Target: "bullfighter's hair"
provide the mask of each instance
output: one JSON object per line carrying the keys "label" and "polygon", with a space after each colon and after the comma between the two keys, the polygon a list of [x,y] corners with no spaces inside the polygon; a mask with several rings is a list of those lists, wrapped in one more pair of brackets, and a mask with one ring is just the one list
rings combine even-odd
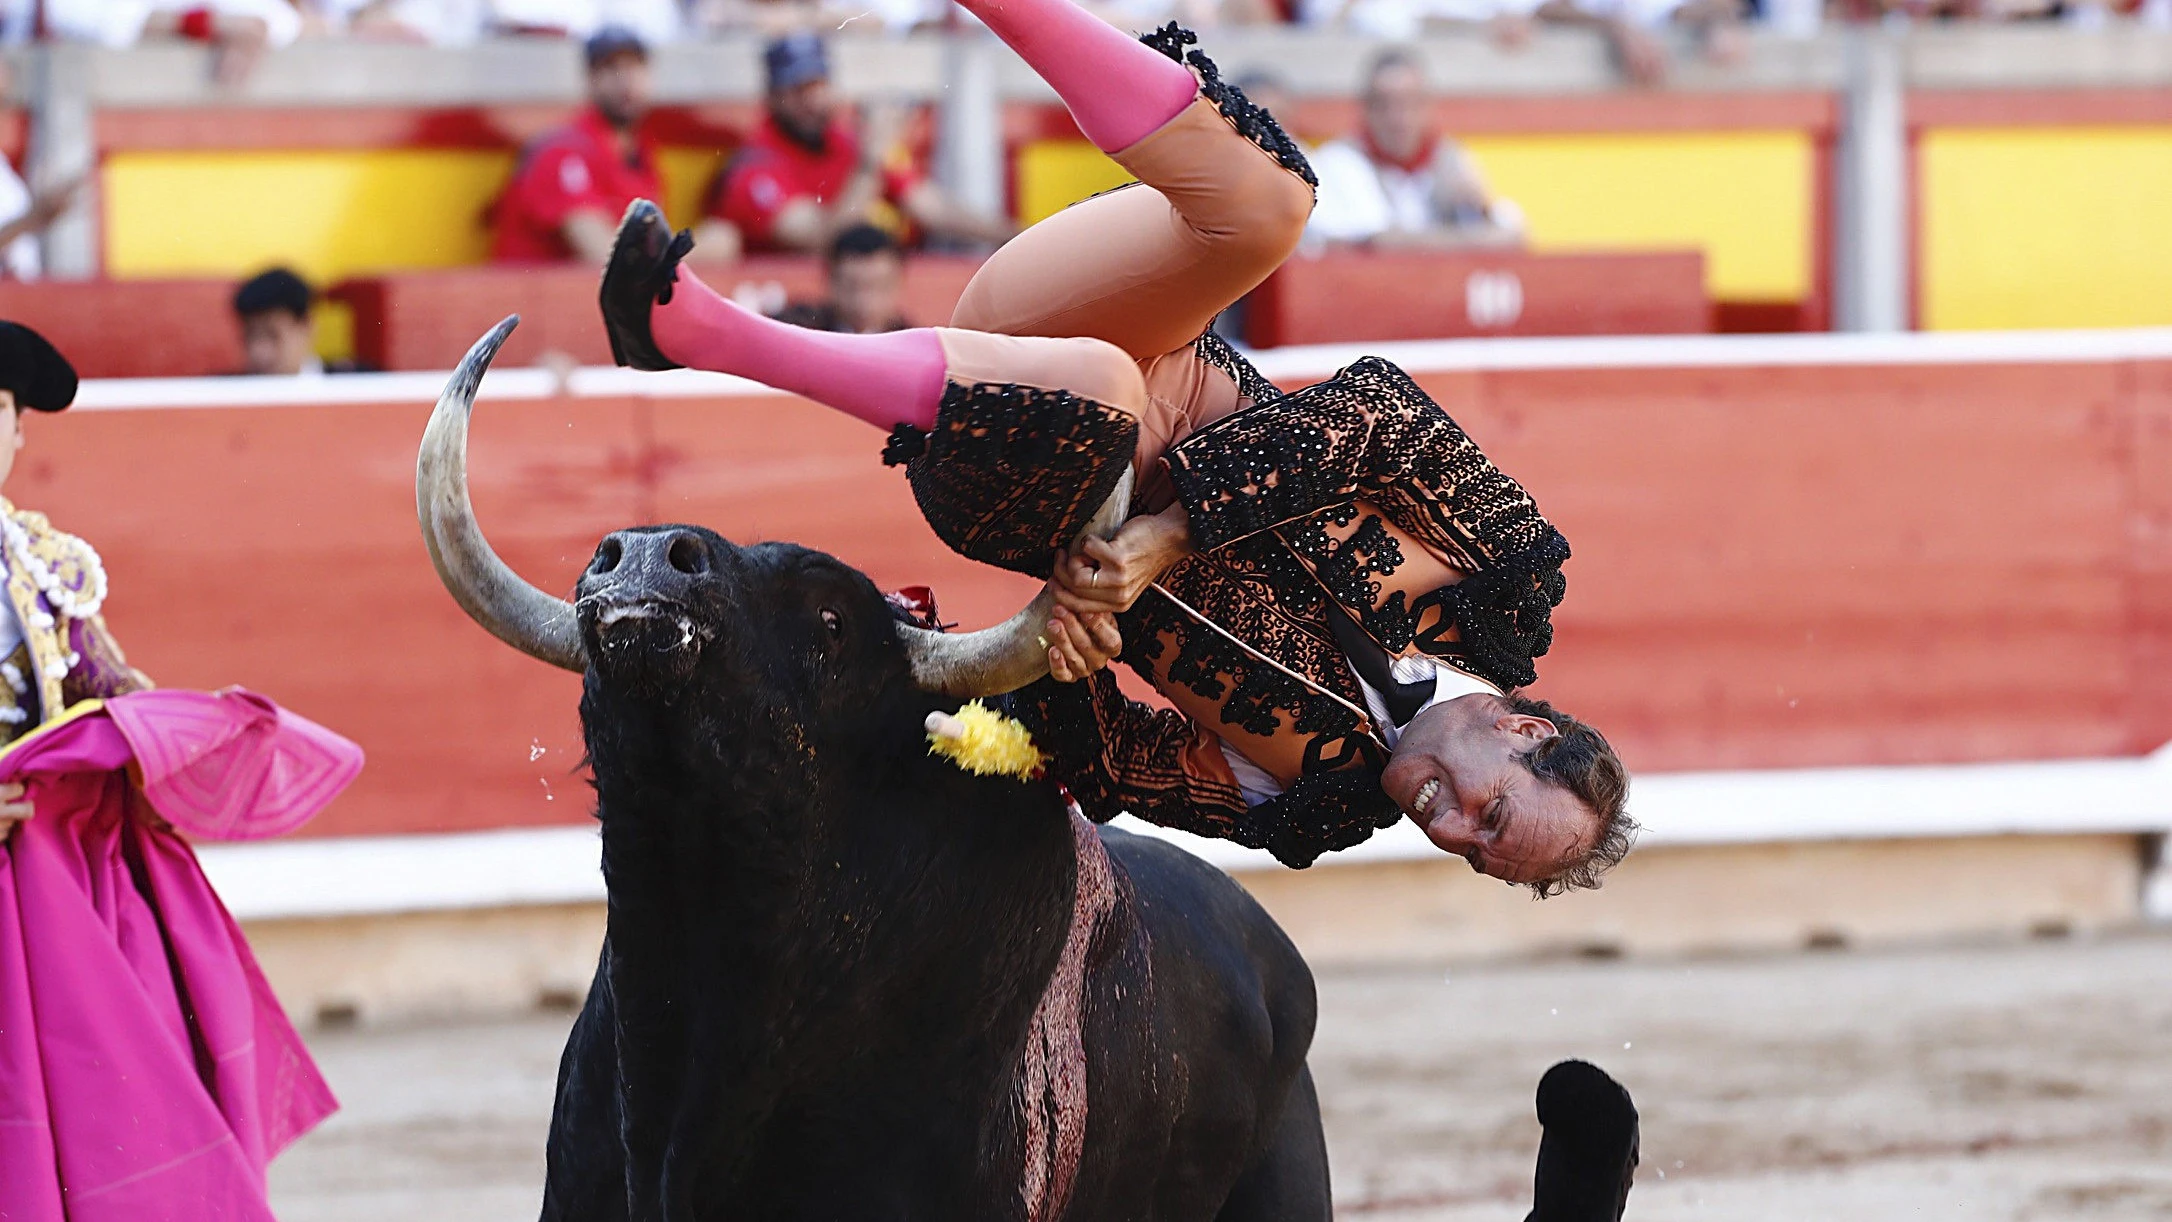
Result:
{"label": "bullfighter's hair", "polygon": [[1575,890],[1599,888],[1604,875],[1628,855],[1640,826],[1624,811],[1629,785],[1628,772],[1604,736],[1592,726],[1542,701],[1511,695],[1507,703],[1515,713],[1545,718],[1557,730],[1520,758],[1534,774],[1569,791],[1597,815],[1600,827],[1594,846],[1577,862],[1554,877],[1529,884],[1534,895],[1541,899]]}

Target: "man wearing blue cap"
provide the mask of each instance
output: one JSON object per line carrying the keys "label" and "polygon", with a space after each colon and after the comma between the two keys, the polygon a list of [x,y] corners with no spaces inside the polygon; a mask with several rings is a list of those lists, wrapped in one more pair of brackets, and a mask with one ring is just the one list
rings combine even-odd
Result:
{"label": "man wearing blue cap", "polygon": [[652,146],[641,130],[653,96],[648,49],[636,34],[622,26],[605,26],[585,42],[589,104],[573,122],[542,137],[524,152],[509,184],[492,209],[494,228],[492,259],[501,262],[541,262],[577,260],[599,266],[607,259],[617,219],[632,199],[657,197],[660,193]]}
{"label": "man wearing blue cap", "polygon": [[710,222],[696,232],[705,247],[728,229],[751,250],[813,253],[826,250],[838,234],[858,224],[875,223],[898,233],[909,226],[931,237],[994,245],[1010,238],[1015,228],[1003,218],[985,216],[963,206],[891,155],[897,146],[896,115],[878,110],[864,132],[843,114],[831,82],[826,46],[817,35],[801,32],[777,39],[764,50],[768,113],[764,122],[724,169],[711,193]]}

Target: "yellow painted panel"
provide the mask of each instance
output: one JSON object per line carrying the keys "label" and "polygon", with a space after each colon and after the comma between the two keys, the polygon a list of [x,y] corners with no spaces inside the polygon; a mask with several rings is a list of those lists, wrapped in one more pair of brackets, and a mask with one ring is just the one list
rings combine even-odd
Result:
{"label": "yellow painted panel", "polygon": [[1025,145],[1018,153],[1016,171],[1018,212],[1022,224],[1032,224],[1084,198],[1131,181],[1131,176],[1093,145],[1083,140],[1042,140]]}
{"label": "yellow painted panel", "polygon": [[674,226],[691,228],[698,223],[709,185],[724,160],[714,148],[674,146],[657,150],[656,161],[664,198],[658,201]]}
{"label": "yellow painted panel", "polygon": [[257,152],[123,152],[107,158],[102,178],[107,272],[117,277],[238,275],[281,263],[320,283],[366,272],[450,266],[478,261],[488,254],[482,214],[501,188],[513,160],[510,152],[459,150],[344,150]]}
{"label": "yellow painted panel", "polygon": [[1923,325],[1930,330],[2172,325],[2172,126],[1954,129],[1927,131],[1920,144],[1923,224],[1919,294]]}
{"label": "yellow painted panel", "polygon": [[[1533,247],[1538,250],[1700,248],[1706,253],[1708,284],[1716,298],[1799,300],[1811,290],[1814,203],[1813,148],[1808,135],[1792,130],[1750,132],[1487,136],[1465,142],[1496,191],[1516,202],[1527,215]],[[1084,141],[1041,141],[1021,149],[1018,167],[1020,217],[1029,224],[1090,194],[1129,181],[1122,169]]]}
{"label": "yellow painted panel", "polygon": [[1534,250],[1700,248],[1706,253],[1708,289],[1718,299],[1801,299],[1811,290],[1814,241],[1814,148],[1808,134],[1794,130],[1732,132],[1564,134],[1482,136],[1465,141],[1493,190],[1523,208]]}

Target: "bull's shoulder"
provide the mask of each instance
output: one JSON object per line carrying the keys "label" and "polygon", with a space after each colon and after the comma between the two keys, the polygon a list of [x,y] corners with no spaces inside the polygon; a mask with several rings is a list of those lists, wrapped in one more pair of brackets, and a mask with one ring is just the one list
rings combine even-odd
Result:
{"label": "bull's shoulder", "polygon": [[1255,978],[1265,993],[1311,1014],[1314,990],[1311,974],[1296,946],[1256,899],[1227,873],[1169,841],[1103,826],[1099,830],[1113,860],[1126,876],[1159,961],[1163,949],[1180,949],[1204,966]]}

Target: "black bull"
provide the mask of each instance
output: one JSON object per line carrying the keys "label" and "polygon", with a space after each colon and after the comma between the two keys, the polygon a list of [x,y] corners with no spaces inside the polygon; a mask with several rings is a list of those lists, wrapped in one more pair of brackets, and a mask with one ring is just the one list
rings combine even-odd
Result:
{"label": "black bull", "polygon": [[866,576],[826,555],[783,543],[741,548],[697,526],[624,530],[602,540],[570,606],[526,584],[490,551],[467,500],[467,418],[485,366],[516,320],[508,319],[471,350],[442,396],[418,457],[418,510],[434,564],[460,606],[509,645],[584,675],[581,714],[600,818],[608,928],[595,979],[562,1059],[548,1149],[545,1220],[671,1222],[718,1219],[1316,1220],[1329,1216],[1328,1176],[1318,1106],[1305,1061],[1315,1022],[1314,980],[1284,933],[1227,877],[1166,843],[1094,829],[1071,815],[1053,783],[973,776],[928,752],[923,723],[968,692],[1007,690],[1031,674],[1039,602],[996,628],[949,637],[902,625]]}
{"label": "black bull", "polygon": [[[1228,878],[1168,844],[1098,829],[1068,811],[1052,784],[972,776],[926,751],[923,725],[965,694],[1008,691],[1040,672],[1046,595],[997,627],[951,636],[901,624],[865,576],[824,554],[782,543],[740,548],[705,528],[670,526],[619,531],[602,541],[570,605],[529,585],[495,556],[474,517],[465,474],[468,417],[485,368],[518,319],[509,318],[471,348],[442,395],[417,459],[418,514],[434,566],[459,605],[506,644],[584,676],[581,717],[597,795],[609,916],[597,974],[562,1058],[548,1150],[544,1221],[755,1219],[1308,1220],[1329,1217],[1329,1182],[1317,1100],[1305,1060],[1317,1015],[1313,978],[1284,933]],[[1540,1083],[1541,1142],[1531,1222],[1617,1222],[1637,1167],[1638,1123],[1629,1095],[1595,1066],[1567,1061]],[[1088,528],[1122,521],[1121,486]]]}
{"label": "black bull", "polygon": [[[886,602],[864,575],[826,555],[781,543],[741,548],[699,527],[663,527],[614,533],[581,579],[576,608],[590,659],[580,711],[599,800],[609,930],[593,988],[564,1053],[550,1138],[544,1218],[1326,1219],[1330,1207],[1320,1116],[1305,1061],[1316,1017],[1313,979],[1292,944],[1258,906],[1223,874],[1160,841],[1104,830],[1114,901],[1086,948],[1076,1037],[1083,1065],[1069,1066],[1032,1020],[1063,953],[1081,873],[1071,819],[1054,785],[971,776],[926,750],[924,717],[957,704],[916,687]],[[1052,1082],[1084,1069],[1083,1137],[1067,1202],[1060,1200],[1063,1125],[1082,1119]]]}

